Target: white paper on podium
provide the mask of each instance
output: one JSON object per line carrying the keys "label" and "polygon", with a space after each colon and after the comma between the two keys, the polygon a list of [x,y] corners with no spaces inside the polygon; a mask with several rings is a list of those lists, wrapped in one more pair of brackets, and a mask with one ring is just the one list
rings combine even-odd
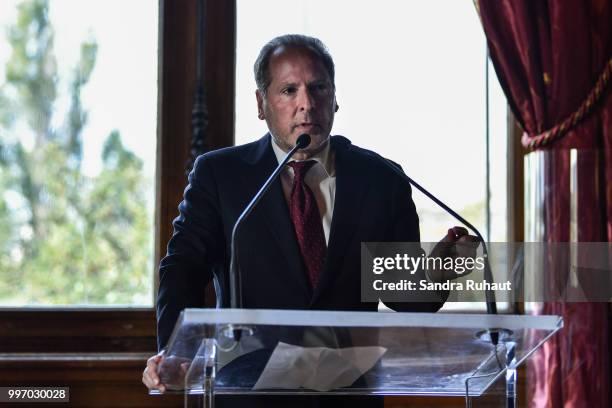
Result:
{"label": "white paper on podium", "polygon": [[388,349],[379,346],[339,348],[315,347],[306,348],[279,342],[271,356],[253,389],[288,389],[305,388],[323,392],[338,388],[350,386],[362,375],[372,368]]}

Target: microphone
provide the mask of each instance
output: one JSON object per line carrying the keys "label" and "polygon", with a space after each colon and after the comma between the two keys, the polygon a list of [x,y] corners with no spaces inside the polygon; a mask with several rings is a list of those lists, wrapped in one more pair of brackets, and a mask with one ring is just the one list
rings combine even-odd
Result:
{"label": "microphone", "polygon": [[[489,282],[493,283],[493,277],[489,260],[487,247],[484,239],[481,233],[470,223],[460,215],[407,175],[400,169],[398,165],[374,152],[370,152],[378,158],[395,173],[415,187],[456,219],[473,231],[483,245],[484,271],[484,279]],[[497,314],[495,293],[488,287],[485,290],[485,296],[487,311],[488,314]],[[499,337],[499,329],[489,329],[489,334],[493,345],[497,346]]]}
{"label": "microphone", "polygon": [[242,290],[241,274],[237,259],[237,249],[235,243],[236,237],[241,227],[246,219],[251,213],[270,188],[273,182],[276,180],[286,164],[298,150],[306,148],[311,143],[311,138],[308,134],[304,133],[297,138],[295,146],[289,151],[285,157],[246,207],[238,218],[233,228],[231,240],[230,271],[230,300],[231,308],[242,308]]}

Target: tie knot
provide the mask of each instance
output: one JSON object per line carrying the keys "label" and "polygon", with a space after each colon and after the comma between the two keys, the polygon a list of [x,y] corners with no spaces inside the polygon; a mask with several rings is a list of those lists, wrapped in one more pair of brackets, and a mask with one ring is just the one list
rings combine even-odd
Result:
{"label": "tie knot", "polygon": [[298,161],[300,162],[295,161],[289,162],[288,165],[293,168],[294,172],[294,177],[297,179],[303,179],[306,173],[316,162],[315,160],[309,160],[305,161]]}

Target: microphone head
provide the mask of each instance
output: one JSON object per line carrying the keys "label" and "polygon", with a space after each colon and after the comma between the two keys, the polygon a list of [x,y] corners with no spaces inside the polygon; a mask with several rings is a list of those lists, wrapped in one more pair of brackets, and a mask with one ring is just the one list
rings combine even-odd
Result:
{"label": "microphone head", "polygon": [[310,143],[311,142],[311,138],[308,133],[303,133],[297,138],[296,145],[299,149],[303,149],[307,147]]}

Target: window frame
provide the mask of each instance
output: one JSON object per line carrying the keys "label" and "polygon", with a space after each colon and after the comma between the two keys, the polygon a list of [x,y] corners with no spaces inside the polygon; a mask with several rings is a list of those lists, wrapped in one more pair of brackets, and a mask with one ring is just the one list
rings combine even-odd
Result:
{"label": "window frame", "polygon": [[[235,1],[192,0],[188,1],[159,0],[158,61],[158,94],[156,183],[154,223],[155,259],[152,275],[154,282],[154,304],[158,286],[157,266],[166,249],[166,245],[172,234],[172,221],[178,214],[177,206],[181,199],[186,182],[186,169],[191,141],[191,112],[196,80],[197,14],[198,1],[205,2],[204,39],[204,69],[205,95],[209,121],[205,132],[207,144],[211,150],[233,145],[235,45]],[[45,353],[156,352],[156,315],[154,306],[150,308],[134,307],[48,308],[0,307],[0,347],[3,353]],[[207,291],[207,304],[214,306],[214,292],[211,287]]]}
{"label": "window frame", "polygon": [[[177,206],[181,199],[186,181],[186,166],[189,161],[189,149],[191,142],[191,111],[196,82],[197,14],[197,0],[183,1],[159,0],[159,68],[156,182],[155,228],[154,299],[158,286],[157,266],[166,249],[166,245],[172,234],[172,221],[178,213]],[[155,308],[7,308],[0,308],[0,347],[4,353],[19,352],[45,353],[50,352],[153,352],[156,348]],[[211,150],[234,145],[234,117],[236,26],[236,0],[220,2],[203,0],[206,4],[205,25],[204,77],[208,116],[206,142]],[[524,151],[519,142],[520,130],[510,112],[508,118],[508,242],[519,242],[523,241],[523,169],[522,162]],[[207,304],[214,308],[214,292],[210,286],[207,290]]]}
{"label": "window frame", "polygon": [[[159,40],[157,142],[155,224],[154,299],[158,286],[157,267],[172,233],[172,219],[178,214],[177,206],[182,197],[191,141],[191,110],[196,81],[197,2],[206,2],[204,70],[205,92],[208,114],[206,141],[211,150],[234,145],[234,116],[236,28],[236,1],[186,0],[159,0]],[[134,396],[141,398],[140,405],[152,404],[141,390],[139,374],[147,355],[156,351],[156,327],[155,308],[0,308],[0,348],[3,353],[26,353],[27,359],[7,363],[0,374],[13,379],[15,366],[35,384],[41,385],[40,375],[49,381],[48,368],[43,360],[46,353],[65,353],[70,356],[90,355],[93,360],[84,360],[70,366],[70,373],[79,370],[77,376],[90,375],[90,382],[103,381],[108,387],[108,379],[123,376],[134,382]],[[519,242],[523,240],[523,169],[522,162],[524,151],[520,145],[520,130],[509,112],[508,122],[508,241]],[[108,392],[98,393],[103,388],[97,383],[80,397],[87,405],[106,400]],[[410,397],[408,401],[416,406],[440,406],[452,401],[426,397]],[[117,363],[112,356],[118,353],[142,353],[143,357],[138,357]],[[388,406],[399,406],[407,403],[404,397],[385,398]],[[58,367],[64,367],[66,362],[51,365],[54,379],[58,377]],[[208,305],[214,306],[213,290],[209,287],[207,291]],[[34,353],[37,361],[32,365],[27,353]],[[92,369],[98,374],[91,376]]]}

